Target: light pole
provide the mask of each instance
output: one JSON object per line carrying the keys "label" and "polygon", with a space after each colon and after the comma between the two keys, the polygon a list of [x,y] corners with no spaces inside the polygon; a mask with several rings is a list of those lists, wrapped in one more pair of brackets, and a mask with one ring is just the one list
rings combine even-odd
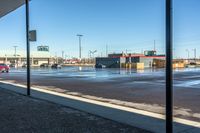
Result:
{"label": "light pole", "polygon": [[94,55],[97,51],[98,50],[90,51],[92,50],[89,51],[90,55],[89,54],[91,60],[91,53],[92,55],[92,62],[94,62]]}
{"label": "light pole", "polygon": [[192,49],[194,52],[194,61],[196,58],[196,48]]}
{"label": "light pole", "polygon": [[108,55],[108,45],[106,45],[106,58]]}
{"label": "light pole", "polygon": [[128,55],[128,52],[131,52],[131,50],[126,49],[126,55]]}
{"label": "light pole", "polygon": [[166,45],[166,79],[166,98],[166,133],[173,133],[173,68],[172,64],[173,60],[173,4],[173,0],[167,0],[165,1],[166,11],[166,31],[166,39],[165,37]]}
{"label": "light pole", "polygon": [[98,51],[97,50],[91,51],[90,49],[89,53],[90,51],[90,59],[91,57],[91,53],[93,55],[92,58],[94,58],[94,54]]}
{"label": "light pole", "polygon": [[190,53],[188,49],[186,49],[186,50],[188,57],[187,57],[189,61],[190,56]]}
{"label": "light pole", "polygon": [[15,51],[14,50],[14,55],[16,58],[16,51],[18,46],[13,46]]}
{"label": "light pole", "polygon": [[82,51],[81,44],[81,39],[83,35],[79,34],[77,34],[77,35],[79,39],[79,58],[81,61],[82,56],[82,52],[81,54]]}
{"label": "light pole", "polygon": [[17,51],[16,53],[17,49],[18,46],[13,46],[14,48],[14,54],[15,60],[14,58],[15,63],[15,67],[18,67],[18,61],[16,57],[18,56],[16,55]]}
{"label": "light pole", "polygon": [[64,54],[66,52],[62,51],[62,63],[66,62],[65,61],[65,60],[64,57],[65,59]]}
{"label": "light pole", "polygon": [[62,59],[64,59],[64,53],[66,52],[62,51]]}

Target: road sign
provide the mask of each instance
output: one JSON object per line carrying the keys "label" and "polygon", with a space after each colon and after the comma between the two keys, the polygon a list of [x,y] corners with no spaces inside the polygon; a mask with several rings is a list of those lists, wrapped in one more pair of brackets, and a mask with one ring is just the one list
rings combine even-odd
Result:
{"label": "road sign", "polygon": [[33,41],[31,42],[37,41],[37,39],[36,30],[33,30],[29,31],[29,41]]}

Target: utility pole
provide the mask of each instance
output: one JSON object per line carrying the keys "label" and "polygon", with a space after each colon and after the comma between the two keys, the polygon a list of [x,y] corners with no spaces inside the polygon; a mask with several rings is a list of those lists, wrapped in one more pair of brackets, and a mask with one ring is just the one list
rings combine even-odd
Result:
{"label": "utility pole", "polygon": [[15,63],[15,67],[18,67],[18,63],[17,54],[17,47],[19,46],[12,46],[14,47],[14,51]]}
{"label": "utility pole", "polygon": [[142,48],[141,53],[142,54],[144,54],[144,50]]}
{"label": "utility pole", "polygon": [[106,45],[106,56],[108,56],[108,45]]}
{"label": "utility pole", "polygon": [[84,36],[80,34],[77,34],[77,35],[79,39],[79,58],[81,61],[82,55],[81,51],[82,52],[81,42],[81,38]]}
{"label": "utility pole", "polygon": [[[94,62],[94,55],[97,51],[98,50],[91,51],[90,49],[89,51],[89,55],[92,62]],[[91,56],[92,53],[92,58]]]}
{"label": "utility pole", "polygon": [[154,51],[156,51],[156,40],[154,40]]}
{"label": "utility pole", "polygon": [[187,50],[186,48],[186,50],[188,57],[187,57],[189,61],[190,55],[188,48]]}
{"label": "utility pole", "polygon": [[98,51],[96,50],[93,51],[89,50],[90,56],[91,59],[91,55],[92,53],[92,58],[94,58],[94,54]]}
{"label": "utility pole", "polygon": [[62,51],[62,59],[64,59],[64,51]]}
{"label": "utility pole", "polygon": [[62,63],[66,62],[65,61],[65,60],[64,57],[65,59],[64,55],[64,51],[62,51]]}
{"label": "utility pole", "polygon": [[68,55],[65,54],[65,61],[67,59]]}
{"label": "utility pole", "polygon": [[129,51],[131,54],[131,50],[126,49],[126,54],[127,56]]}
{"label": "utility pole", "polygon": [[194,53],[194,59],[196,59],[196,48],[193,49]]}
{"label": "utility pole", "polygon": [[17,55],[16,56],[17,51],[16,53],[17,49],[18,46],[13,46],[15,51],[14,54],[15,58]]}

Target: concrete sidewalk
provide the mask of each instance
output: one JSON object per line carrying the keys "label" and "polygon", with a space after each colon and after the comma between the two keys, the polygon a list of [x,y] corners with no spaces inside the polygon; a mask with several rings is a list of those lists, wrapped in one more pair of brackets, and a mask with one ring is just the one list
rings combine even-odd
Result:
{"label": "concrete sidewalk", "polygon": [[136,128],[109,120],[89,114],[84,112],[69,108],[42,100],[29,97],[18,94],[4,89],[0,89],[0,133],[25,133],[29,132],[32,133],[103,133],[144,133],[149,133],[149,132]]}

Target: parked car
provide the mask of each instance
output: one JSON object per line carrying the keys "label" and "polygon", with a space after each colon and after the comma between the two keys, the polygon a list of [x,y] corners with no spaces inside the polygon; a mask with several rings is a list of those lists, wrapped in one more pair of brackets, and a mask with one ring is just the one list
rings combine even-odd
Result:
{"label": "parked car", "polygon": [[50,67],[53,69],[61,69],[62,67],[62,66],[58,64],[54,64]]}
{"label": "parked car", "polygon": [[106,68],[106,65],[101,64],[97,64],[96,63],[95,68]]}
{"label": "parked car", "polygon": [[197,63],[195,62],[190,62],[190,65],[197,65]]}
{"label": "parked car", "polygon": [[8,65],[4,64],[0,64],[0,72],[7,72],[8,73],[10,69]]}
{"label": "parked car", "polygon": [[27,64],[23,64],[22,67],[22,68],[26,68],[27,66]]}
{"label": "parked car", "polygon": [[13,63],[12,63],[8,66],[10,67],[14,67],[17,66]]}
{"label": "parked car", "polygon": [[40,65],[40,68],[45,68],[49,67],[49,64],[48,63],[44,63]]}

